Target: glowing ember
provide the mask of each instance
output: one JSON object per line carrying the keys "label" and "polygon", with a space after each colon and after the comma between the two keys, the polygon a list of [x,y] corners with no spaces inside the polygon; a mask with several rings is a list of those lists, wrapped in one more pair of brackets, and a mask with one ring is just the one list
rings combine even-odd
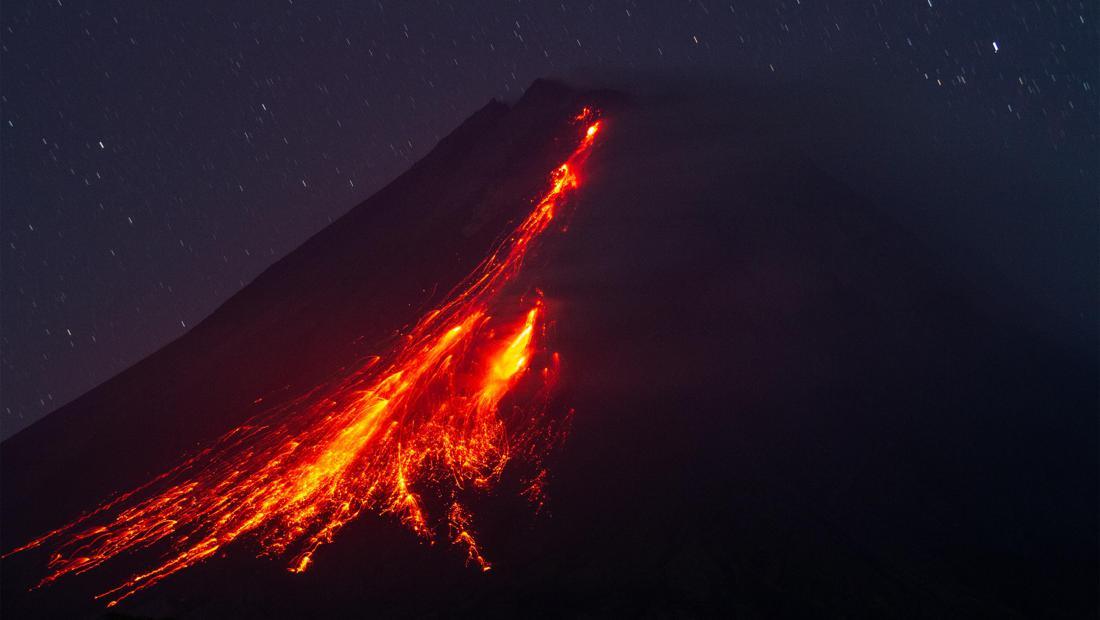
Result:
{"label": "glowing ember", "polygon": [[[84,573],[120,555],[153,547],[168,548],[148,568],[98,596],[113,604],[217,553],[244,536],[258,544],[263,556],[290,556],[289,571],[305,571],[319,546],[331,542],[342,527],[366,511],[392,514],[426,542],[434,540],[433,518],[445,519],[449,540],[462,548],[470,563],[485,571],[491,568],[475,538],[471,512],[458,501],[460,493],[492,487],[515,456],[530,461],[535,473],[521,493],[540,508],[547,473],[538,463],[564,430],[545,412],[548,395],[557,375],[558,357],[539,344],[545,328],[544,309],[538,298],[509,292],[506,286],[515,278],[531,245],[547,230],[558,209],[579,184],[578,172],[601,126],[592,109],[584,108],[574,121],[587,123],[574,153],[550,175],[550,188],[526,218],[439,307],[426,314],[387,357],[369,359],[348,375],[223,435],[214,445],[140,487],[107,502],[81,518],[6,554],[53,544],[47,573],[39,587],[66,575]],[[432,517],[421,496],[428,487],[449,506],[446,516]],[[517,300],[526,311],[511,319],[494,315]]]}

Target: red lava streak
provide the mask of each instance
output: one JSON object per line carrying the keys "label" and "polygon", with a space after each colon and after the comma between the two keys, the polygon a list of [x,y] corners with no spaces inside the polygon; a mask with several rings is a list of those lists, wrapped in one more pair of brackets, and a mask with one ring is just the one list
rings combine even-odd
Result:
{"label": "red lava streak", "polygon": [[[433,541],[445,522],[446,536],[481,570],[491,569],[476,538],[471,511],[459,502],[460,494],[487,490],[499,481],[507,464],[518,458],[528,462],[535,473],[522,491],[538,507],[546,475],[540,457],[565,434],[560,422],[547,414],[547,399],[557,376],[558,358],[542,345],[546,310],[537,298],[508,291],[531,247],[549,227],[558,210],[581,182],[578,174],[601,126],[587,107],[573,119],[583,127],[573,154],[550,175],[549,188],[527,216],[438,307],[424,315],[387,356],[366,360],[352,373],[228,432],[208,448],[142,486],[109,501],[75,521],[8,553],[46,546],[52,548],[47,573],[38,586],[95,568],[120,555],[150,548],[150,565],[98,596],[111,605],[182,570],[202,562],[244,537],[258,545],[262,556],[287,556],[291,572],[307,570],[318,547],[332,541],[342,527],[366,512],[391,514],[425,541]],[[424,498],[429,497],[447,514],[432,515]]]}

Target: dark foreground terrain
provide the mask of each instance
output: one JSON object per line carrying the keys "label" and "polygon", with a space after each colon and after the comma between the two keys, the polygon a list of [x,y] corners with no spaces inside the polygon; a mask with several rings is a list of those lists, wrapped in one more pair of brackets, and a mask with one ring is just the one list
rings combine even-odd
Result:
{"label": "dark foreground terrain", "polygon": [[[405,175],[275,265],[186,336],[2,444],[2,541],[5,551],[173,465],[182,455],[248,418],[257,395],[289,397],[384,341],[466,273],[527,206],[568,147],[559,140],[560,122],[584,102],[605,108],[606,134],[591,159],[567,232],[556,237],[536,267],[557,325],[555,345],[565,361],[560,402],[576,409],[571,438],[551,460],[549,511],[537,517],[502,491],[482,507],[481,538],[495,568],[485,575],[465,566],[456,550],[425,545],[395,523],[369,515],[347,528],[302,576],[242,548],[129,599],[115,613],[129,617],[653,616],[818,617],[1095,617],[1097,573],[1097,378],[1094,297],[1042,298],[1016,276],[938,246],[883,199],[883,176],[859,189],[823,157],[828,131],[813,142],[796,131],[822,112],[794,93],[654,93],[627,97],[539,82],[517,104],[488,104]],[[3,617],[97,617],[107,612],[89,598],[111,580],[111,566],[28,594],[45,563],[42,552],[3,561]],[[1072,282],[1093,277],[1047,252],[1040,238],[1020,259],[1032,280],[1048,270]],[[958,198],[952,209],[982,211],[971,189],[926,194]],[[1058,202],[1089,183],[1067,170],[1069,188]],[[897,165],[921,153],[896,153]]]}

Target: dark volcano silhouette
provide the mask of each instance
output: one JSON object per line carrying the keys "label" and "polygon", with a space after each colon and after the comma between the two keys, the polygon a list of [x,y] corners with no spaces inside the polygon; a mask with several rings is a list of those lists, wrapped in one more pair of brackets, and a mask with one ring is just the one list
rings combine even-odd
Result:
{"label": "dark volcano silhouette", "polygon": [[[377,350],[466,275],[525,211],[570,147],[559,128],[583,104],[604,109],[608,133],[591,158],[569,225],[534,266],[555,317],[564,373],[558,400],[576,410],[570,439],[552,458],[548,511],[537,515],[501,493],[486,497],[481,539],[495,566],[489,574],[470,569],[453,549],[428,546],[386,518],[364,515],[318,553],[313,568],[297,576],[243,545],[121,603],[116,614],[176,618],[468,616],[1025,617],[1073,617],[1093,610],[1096,578],[1095,359],[989,311],[884,211],[816,166],[762,117],[700,113],[689,97],[629,97],[539,81],[513,106],[493,101],[470,118],[412,169],[262,274],[188,334],[2,444],[2,544],[5,551],[72,519],[110,495],[140,484],[269,405],[309,389],[361,355]],[[45,554],[33,551],[3,560],[4,617],[96,617],[107,612],[91,596],[129,567],[127,559],[28,593],[45,568]]]}

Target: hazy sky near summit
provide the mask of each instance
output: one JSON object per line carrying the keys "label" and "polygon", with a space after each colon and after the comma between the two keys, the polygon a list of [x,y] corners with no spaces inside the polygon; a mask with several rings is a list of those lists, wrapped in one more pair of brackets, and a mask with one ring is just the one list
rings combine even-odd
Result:
{"label": "hazy sky near summit", "polygon": [[795,80],[814,75],[891,75],[946,108],[962,106],[982,111],[988,122],[1009,132],[1024,127],[1044,136],[1043,148],[1056,152],[1076,140],[1096,141],[1096,10],[1089,2],[951,2],[944,0],[849,2],[620,2],[246,3],[174,4],[53,1],[4,3],[2,37],[0,221],[2,225],[2,428],[6,437],[181,335],[273,262],[407,168],[463,119],[493,97],[515,99],[533,79],[583,69],[663,74],[749,71],[768,79]]}

